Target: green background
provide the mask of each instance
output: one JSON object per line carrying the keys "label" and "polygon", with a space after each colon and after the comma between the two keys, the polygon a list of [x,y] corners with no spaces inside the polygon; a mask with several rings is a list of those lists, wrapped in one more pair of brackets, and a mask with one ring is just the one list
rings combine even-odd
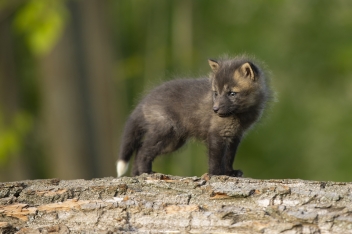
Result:
{"label": "green background", "polygon": [[[147,90],[163,81],[177,77],[195,77],[206,76],[210,70],[207,63],[207,58],[216,58],[225,54],[234,55],[248,53],[266,64],[276,96],[260,122],[247,134],[240,146],[235,162],[235,168],[241,168],[247,177],[262,179],[277,178],[298,178],[312,180],[350,181],[352,161],[352,2],[347,0],[289,0],[285,1],[181,0],[58,1],[36,0],[20,1],[4,0],[0,2],[0,63],[1,99],[0,108],[0,181],[56,177],[68,179],[115,176],[115,163],[124,123],[132,109]],[[71,160],[78,156],[77,173],[71,175],[63,169],[54,169],[69,167],[72,162],[60,156],[54,149],[65,149],[66,145],[55,147],[56,138],[67,139],[65,132],[55,134],[62,128],[49,118],[56,105],[46,105],[47,96],[55,92],[56,86],[42,85],[49,80],[46,72],[55,50],[67,33],[74,42],[67,41],[65,45],[68,51],[75,51],[76,56],[68,57],[78,69],[78,75],[83,83],[90,77],[99,77],[89,72],[89,64],[110,64],[96,83],[104,79],[109,85],[107,98],[97,106],[109,105],[106,109],[114,114],[110,115],[110,122],[102,121],[111,132],[104,136],[110,143],[111,150],[107,154],[96,149],[108,147],[94,145],[102,138],[96,134],[100,128],[99,124],[88,124],[83,135],[89,140],[79,143],[87,147],[87,153],[72,152]],[[207,154],[205,146],[196,141],[191,141],[188,145],[167,157],[157,157],[153,169],[158,172],[186,176],[201,175],[207,171]],[[99,87],[88,82],[89,89],[78,89],[74,93],[82,92],[80,110],[83,119],[94,120],[95,113],[103,110],[91,108],[92,102],[84,103]],[[83,53],[90,48],[109,45],[109,56],[102,58],[93,53]],[[80,135],[72,130],[67,136],[73,136],[69,143],[73,145]],[[68,108],[54,115],[61,120],[60,114],[78,110],[75,108]],[[61,72],[63,64],[55,63],[49,67],[55,70],[55,64],[59,64]],[[51,112],[47,115],[45,105],[49,106]],[[106,164],[100,162],[103,153]],[[99,153],[88,155],[94,150]],[[89,23],[86,19],[96,19]],[[104,39],[94,39],[98,35]],[[95,2],[97,7],[89,6]],[[95,22],[103,26],[94,26]]]}

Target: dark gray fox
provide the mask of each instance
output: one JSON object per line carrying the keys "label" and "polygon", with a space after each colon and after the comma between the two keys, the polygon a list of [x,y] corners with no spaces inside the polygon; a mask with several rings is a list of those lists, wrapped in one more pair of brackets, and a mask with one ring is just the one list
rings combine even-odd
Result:
{"label": "dark gray fox", "polygon": [[120,178],[127,170],[130,158],[136,151],[132,174],[134,176],[144,173],[152,173],[152,162],[159,155],[172,152],[180,148],[190,137],[202,140],[208,146],[209,174],[214,175],[225,175],[239,177],[243,174],[241,170],[233,170],[233,164],[237,148],[246,130],[261,117],[262,112],[271,95],[267,79],[263,71],[249,58],[245,56],[239,56],[234,58],[225,58],[218,60],[207,60],[212,70],[209,78],[191,79],[176,79],[162,84],[150,92],[139,104],[128,118],[123,135],[117,166],[117,173]]}

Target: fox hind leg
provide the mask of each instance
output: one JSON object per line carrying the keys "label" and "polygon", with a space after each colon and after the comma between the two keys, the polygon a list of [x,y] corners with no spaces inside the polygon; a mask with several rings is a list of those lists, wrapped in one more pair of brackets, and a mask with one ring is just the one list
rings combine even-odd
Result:
{"label": "fox hind leg", "polygon": [[148,132],[145,136],[145,138],[141,146],[136,154],[134,163],[132,171],[132,175],[135,176],[145,173],[152,173],[152,163],[157,156],[163,154],[169,153],[174,151],[181,147],[185,143],[185,139],[178,137],[173,129],[169,129],[169,131],[162,132],[158,131]]}

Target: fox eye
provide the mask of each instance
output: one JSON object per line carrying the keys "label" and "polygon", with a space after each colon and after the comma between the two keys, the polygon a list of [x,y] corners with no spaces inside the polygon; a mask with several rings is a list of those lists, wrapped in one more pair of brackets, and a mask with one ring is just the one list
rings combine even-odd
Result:
{"label": "fox eye", "polygon": [[228,95],[233,97],[238,93],[235,92],[229,92]]}
{"label": "fox eye", "polygon": [[216,91],[214,91],[214,95],[215,97],[218,96],[218,92]]}

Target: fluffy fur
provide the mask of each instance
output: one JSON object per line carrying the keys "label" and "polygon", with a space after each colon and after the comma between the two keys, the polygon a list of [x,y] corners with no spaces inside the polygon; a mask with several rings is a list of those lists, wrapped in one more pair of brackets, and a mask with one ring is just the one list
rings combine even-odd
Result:
{"label": "fluffy fur", "polygon": [[242,172],[232,168],[237,148],[244,134],[260,117],[271,94],[265,74],[254,61],[244,56],[208,61],[212,71],[208,78],[192,79],[177,79],[164,83],[153,90],[142,100],[132,113],[127,121],[122,139],[117,167],[118,177],[126,172],[128,163],[134,152],[136,153],[132,171],[132,175],[139,175],[143,173],[152,173],[152,162],[159,155],[168,153],[177,150],[190,138],[195,138],[204,142],[208,148],[209,174],[218,175],[242,176]]}

